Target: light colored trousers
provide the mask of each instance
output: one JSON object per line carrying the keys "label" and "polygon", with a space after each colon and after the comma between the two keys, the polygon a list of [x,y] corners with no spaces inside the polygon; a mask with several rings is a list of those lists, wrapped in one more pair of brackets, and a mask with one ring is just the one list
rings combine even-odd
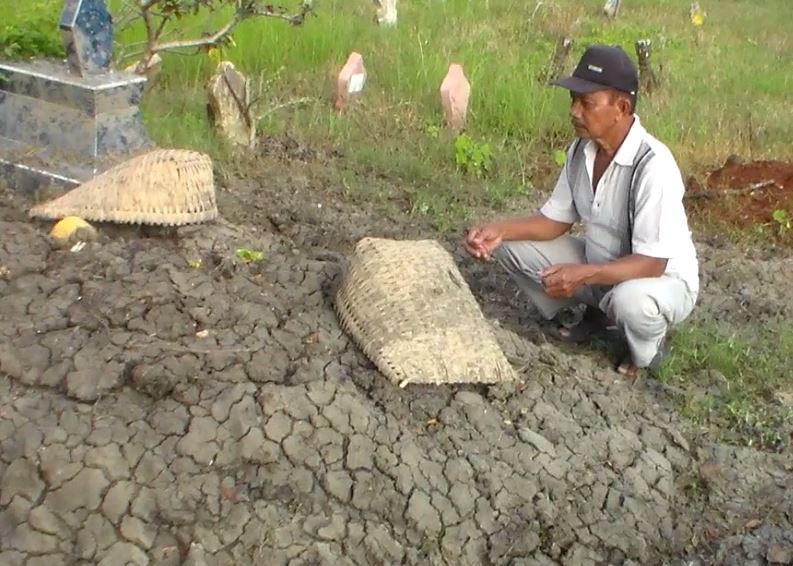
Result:
{"label": "light colored trousers", "polygon": [[582,239],[568,235],[549,241],[517,241],[505,242],[494,252],[494,258],[516,281],[521,289],[547,320],[553,318],[560,310],[584,304],[599,308],[613,321],[626,337],[636,367],[647,367],[655,356],[669,328],[685,320],[692,311],[697,298],[680,278],[667,275],[655,278],[632,279],[611,287],[595,286],[581,286],[570,299],[557,299],[549,297],[543,289],[540,273],[545,268],[562,263],[586,263],[585,244]]}

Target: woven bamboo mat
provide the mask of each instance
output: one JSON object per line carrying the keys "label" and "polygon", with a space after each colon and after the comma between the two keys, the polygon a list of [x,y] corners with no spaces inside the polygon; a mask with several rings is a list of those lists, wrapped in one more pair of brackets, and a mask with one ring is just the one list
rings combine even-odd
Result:
{"label": "woven bamboo mat", "polygon": [[88,220],[124,223],[167,225],[181,225],[202,222],[215,219],[218,214],[217,210],[212,162],[208,156],[194,151],[170,149],[157,149],[121,163],[55,199],[32,207],[29,212],[29,216],[51,219],[75,216]]}
{"label": "woven bamboo mat", "polygon": [[493,383],[515,379],[515,373],[498,344],[492,330],[451,256],[434,240],[402,241],[365,237],[357,244],[336,297],[335,306],[343,327],[384,375],[402,387],[410,383]]}

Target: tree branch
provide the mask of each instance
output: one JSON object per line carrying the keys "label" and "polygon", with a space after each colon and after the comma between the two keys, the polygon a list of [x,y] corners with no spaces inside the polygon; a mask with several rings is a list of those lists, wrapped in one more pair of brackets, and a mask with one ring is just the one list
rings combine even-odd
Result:
{"label": "tree branch", "polygon": [[238,24],[247,19],[255,17],[270,17],[284,20],[293,25],[301,25],[312,10],[312,0],[303,0],[298,13],[290,13],[290,10],[284,7],[261,3],[257,0],[234,0],[235,11],[231,19],[213,33],[194,39],[187,39],[159,42],[167,24],[173,21],[173,15],[179,16],[180,12],[161,14],[156,14],[154,10],[161,4],[162,0],[137,0],[138,13],[143,21],[146,33],[145,48],[136,67],[137,72],[145,72],[151,60],[157,53],[169,51],[173,52],[188,49],[198,49],[217,46],[225,40]]}
{"label": "tree branch", "polygon": [[304,22],[307,15],[312,12],[312,6],[310,1],[304,1],[301,5],[300,11],[296,14],[289,14],[288,8],[270,5],[255,5],[251,4],[252,11],[252,15],[257,16],[278,18],[283,19],[294,25],[300,25]]}
{"label": "tree branch", "polygon": [[775,180],[768,180],[752,184],[747,187],[738,189],[711,190],[707,190],[688,192],[684,194],[684,198],[689,199],[696,199],[701,198],[710,199],[730,195],[744,195],[753,193],[753,192],[771,188],[773,187],[778,188],[779,186]]}
{"label": "tree branch", "polygon": [[216,32],[208,36],[192,40],[177,40],[157,45],[154,46],[154,51],[159,52],[180,49],[198,48],[203,47],[214,46],[221,42],[243,19],[237,11],[232,19]]}

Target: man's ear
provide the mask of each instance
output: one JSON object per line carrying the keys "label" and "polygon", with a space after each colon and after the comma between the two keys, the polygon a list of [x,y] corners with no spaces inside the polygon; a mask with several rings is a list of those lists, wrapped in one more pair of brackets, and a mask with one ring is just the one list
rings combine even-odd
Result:
{"label": "man's ear", "polygon": [[631,115],[631,103],[628,97],[624,95],[620,95],[617,100],[618,107],[620,108],[620,112],[624,115]]}

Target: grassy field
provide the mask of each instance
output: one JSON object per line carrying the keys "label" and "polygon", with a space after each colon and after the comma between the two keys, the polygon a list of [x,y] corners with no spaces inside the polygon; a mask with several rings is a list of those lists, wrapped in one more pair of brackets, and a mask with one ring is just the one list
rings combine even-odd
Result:
{"label": "grassy field", "polygon": [[[789,134],[793,129],[793,111],[789,106],[789,94],[793,88],[793,39],[783,22],[793,19],[793,4],[788,0],[722,0],[702,3],[707,13],[703,27],[692,26],[686,0],[625,0],[620,17],[612,22],[601,15],[602,0],[444,0],[416,0],[400,4],[400,21],[397,29],[382,29],[374,24],[371,0],[316,0],[316,15],[298,29],[270,19],[251,20],[240,25],[233,35],[235,45],[221,54],[255,79],[265,112],[269,106],[303,97],[313,99],[307,106],[291,107],[270,113],[260,126],[269,133],[290,132],[308,141],[343,147],[357,165],[400,177],[416,185],[436,186],[439,178],[457,174],[453,141],[437,132],[442,120],[438,98],[438,87],[449,62],[461,62],[473,87],[468,132],[474,144],[489,144],[494,164],[484,183],[514,187],[546,184],[554,167],[553,154],[568,142],[571,132],[566,117],[568,98],[564,91],[546,86],[543,81],[557,38],[570,35],[576,42],[567,70],[589,42],[617,43],[633,54],[635,41],[644,37],[653,41],[654,61],[664,85],[656,92],[640,99],[639,112],[647,128],[670,146],[685,172],[696,173],[720,164],[732,153],[748,158],[793,157]],[[147,124],[152,135],[163,144],[214,149],[205,114],[202,88],[216,64],[209,56],[167,56],[164,72],[145,100]],[[334,75],[352,49],[363,54],[369,74],[365,95],[353,110],[340,118],[330,110]],[[16,20],[34,19],[42,44],[57,45],[57,15],[60,2],[37,1],[13,12],[0,34],[0,47],[13,35]],[[196,35],[215,29],[225,14],[214,13],[181,20],[180,25]],[[118,34],[117,56],[141,37],[139,27]],[[123,0],[111,0],[110,5],[117,12]],[[15,52],[23,56],[31,45],[24,45]]]}
{"label": "grassy field", "polygon": [[[298,29],[279,21],[262,19],[244,22],[233,34],[234,44],[220,53],[255,80],[261,131],[274,136],[288,135],[310,146],[332,149],[344,155],[328,168],[352,198],[370,199],[374,186],[415,215],[427,217],[438,231],[462,228],[474,213],[520,208],[531,192],[548,190],[558,169],[554,155],[570,141],[567,92],[546,85],[548,66],[557,40],[567,35],[576,41],[565,71],[569,71],[586,45],[596,42],[620,44],[633,56],[636,39],[652,40],[654,66],[663,84],[650,95],[640,97],[638,111],[646,127],[673,150],[685,175],[698,175],[722,164],[731,153],[747,159],[793,159],[793,107],[789,104],[793,85],[792,0],[714,0],[701,2],[707,14],[701,28],[689,21],[689,0],[624,0],[620,17],[612,21],[601,16],[602,0],[402,0],[397,29],[380,29],[374,22],[372,0],[315,0],[316,14]],[[723,424],[740,439],[774,448],[782,447],[791,415],[772,393],[789,380],[787,369],[793,348],[790,328],[772,336],[757,337],[750,329],[718,329],[692,323],[675,336],[677,354],[662,378],[680,392],[681,408],[697,422]],[[204,87],[218,60],[206,54],[166,56],[162,71],[144,98],[143,111],[148,130],[161,145],[202,149],[222,160],[227,151],[213,135],[206,117]],[[7,21],[0,28],[0,54],[20,57],[35,53],[59,54],[56,20],[61,2],[0,0]],[[466,138],[458,139],[444,131],[437,89],[450,62],[461,63],[473,86]],[[341,116],[331,110],[336,73],[352,49],[362,53],[369,73],[363,97]],[[180,25],[194,36],[214,30],[227,14],[214,12],[182,20]],[[720,383],[719,395],[698,395],[702,384],[691,381],[705,372]],[[139,26],[118,34],[117,56],[141,38]],[[115,12],[122,2],[113,0],[109,4]],[[305,98],[305,105],[287,104]],[[783,347],[773,347],[780,335]]]}

